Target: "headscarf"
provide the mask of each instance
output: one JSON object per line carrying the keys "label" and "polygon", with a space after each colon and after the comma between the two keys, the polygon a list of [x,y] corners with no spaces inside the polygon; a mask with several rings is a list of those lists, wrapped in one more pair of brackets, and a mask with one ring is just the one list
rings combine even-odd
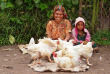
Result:
{"label": "headscarf", "polygon": [[54,12],[53,10],[52,17],[50,18],[54,18],[54,13],[58,10],[62,11],[63,12],[63,16],[64,18],[68,18],[68,16],[67,16],[65,8],[61,5],[58,5],[54,7]]}
{"label": "headscarf", "polygon": [[82,17],[78,17],[77,19],[76,17],[75,24],[75,30],[77,35],[78,33],[78,31],[76,26],[78,22],[83,22],[84,24],[84,26],[83,31],[85,28],[85,21]]}

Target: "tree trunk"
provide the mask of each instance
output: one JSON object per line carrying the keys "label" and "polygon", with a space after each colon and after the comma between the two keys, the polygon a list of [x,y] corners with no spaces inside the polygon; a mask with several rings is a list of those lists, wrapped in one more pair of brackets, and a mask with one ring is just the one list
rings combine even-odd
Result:
{"label": "tree trunk", "polygon": [[109,32],[110,30],[110,7],[109,9]]}
{"label": "tree trunk", "polygon": [[79,0],[79,16],[82,16],[82,0]]}
{"label": "tree trunk", "polygon": [[104,24],[103,15],[103,0],[101,0],[101,30],[105,29],[104,28]]}
{"label": "tree trunk", "polygon": [[94,28],[96,17],[96,0],[94,0],[93,6],[93,10],[92,19],[92,27],[91,25],[92,29],[92,35],[94,32]]}
{"label": "tree trunk", "polygon": [[[92,21],[92,34],[95,32],[96,32],[95,26],[96,28],[97,25],[97,21],[98,17],[99,13],[98,15],[99,11],[99,0],[94,0],[93,6],[93,10]],[[95,30],[95,31],[94,31],[94,30]]]}

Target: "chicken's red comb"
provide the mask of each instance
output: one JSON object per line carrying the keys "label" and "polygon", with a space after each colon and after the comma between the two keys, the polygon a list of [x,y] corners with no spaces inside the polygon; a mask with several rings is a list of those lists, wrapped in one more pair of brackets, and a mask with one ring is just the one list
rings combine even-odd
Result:
{"label": "chicken's red comb", "polygon": [[55,50],[53,53],[54,56],[55,52]]}
{"label": "chicken's red comb", "polygon": [[55,57],[57,57],[57,55],[54,50],[53,55]]}
{"label": "chicken's red comb", "polygon": [[61,42],[57,41],[57,45],[58,44]]}

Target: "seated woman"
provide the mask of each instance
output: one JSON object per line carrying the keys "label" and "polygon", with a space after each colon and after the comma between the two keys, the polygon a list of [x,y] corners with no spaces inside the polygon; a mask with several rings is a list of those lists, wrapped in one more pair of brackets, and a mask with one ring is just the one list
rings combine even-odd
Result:
{"label": "seated woman", "polygon": [[64,7],[60,5],[56,5],[58,6],[55,6],[54,11],[52,15],[52,17],[48,22],[46,28],[46,33],[48,38],[52,38],[53,40],[57,40],[59,38],[63,40],[68,41],[71,37],[71,24],[69,20],[67,20],[67,15]]}

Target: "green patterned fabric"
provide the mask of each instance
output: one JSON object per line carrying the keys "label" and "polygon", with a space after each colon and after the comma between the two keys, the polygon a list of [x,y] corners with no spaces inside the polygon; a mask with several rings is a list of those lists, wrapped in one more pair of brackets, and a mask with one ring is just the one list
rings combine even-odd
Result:
{"label": "green patterned fabric", "polygon": [[[77,36],[78,40],[80,40],[85,41],[86,35],[86,33],[84,33],[81,35],[78,34]],[[91,46],[94,48],[96,47],[96,43],[93,43],[95,44]],[[77,42],[77,44],[82,44],[79,42]]]}
{"label": "green patterned fabric", "polygon": [[85,41],[86,35],[86,33],[84,33],[81,35],[78,34],[77,36],[78,40],[80,40]]}

